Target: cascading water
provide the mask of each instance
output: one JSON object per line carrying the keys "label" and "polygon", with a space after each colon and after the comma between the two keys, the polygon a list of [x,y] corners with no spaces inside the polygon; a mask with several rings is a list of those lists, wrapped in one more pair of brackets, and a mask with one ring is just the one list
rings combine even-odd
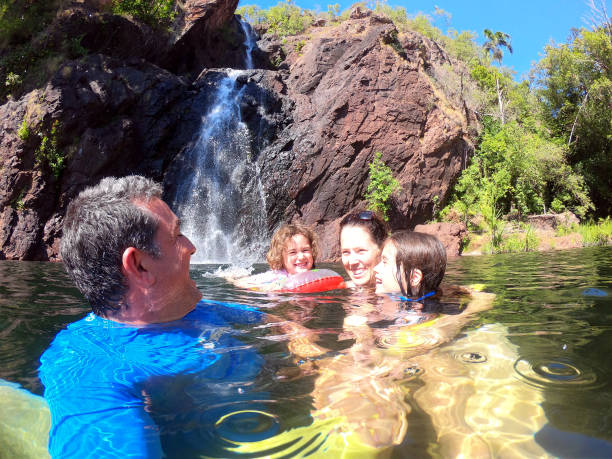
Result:
{"label": "cascading water", "polygon": [[243,32],[245,36],[245,41],[244,43],[246,48],[245,65],[246,69],[252,69],[253,65],[252,52],[255,46],[256,42],[256,38],[251,29],[249,25],[245,21],[240,21],[241,27]]}
{"label": "cascading water", "polygon": [[[251,148],[251,133],[241,118],[240,104],[245,86],[237,84],[237,80],[245,71],[231,70],[219,83],[212,107],[204,117],[197,142],[185,155],[188,175],[178,187],[173,206],[181,220],[183,233],[187,235],[198,249],[192,259],[192,263],[233,263],[244,265],[260,261],[268,242],[265,196]],[[247,52],[245,63],[248,69],[253,67],[251,52],[256,41],[249,26],[241,21],[242,28],[246,36],[245,45]]]}

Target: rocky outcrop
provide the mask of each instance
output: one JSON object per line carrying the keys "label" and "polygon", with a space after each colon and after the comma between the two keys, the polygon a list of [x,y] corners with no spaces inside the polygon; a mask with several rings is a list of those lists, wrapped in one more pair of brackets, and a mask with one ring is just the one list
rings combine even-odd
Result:
{"label": "rocky outcrop", "polygon": [[[388,20],[361,12],[338,26],[312,29],[309,36],[293,37],[282,43],[267,38],[267,47],[285,61],[275,70],[245,71],[235,82],[244,90],[240,113],[251,134],[252,161],[257,161],[262,179],[244,176],[243,190],[252,190],[254,180],[260,180],[265,189],[268,224],[270,231],[283,221],[300,220],[315,227],[322,240],[322,259],[334,259],[338,254],[337,222],[354,207],[363,205],[369,163],[379,150],[403,187],[393,196],[392,227],[410,228],[431,218],[435,200],[441,206],[472,149],[468,134],[472,120],[464,108],[447,99],[427,70],[434,62],[449,60],[442,50],[412,35],[401,35]],[[224,70],[200,70],[204,67],[243,66],[244,46],[239,23],[232,15],[236,0],[186,1],[186,12],[175,25],[174,35],[156,34],[145,26],[111,15],[83,13],[79,8],[57,22],[67,34],[84,32],[81,42],[93,55],[63,64],[46,86],[0,106],[0,259],[56,259],[63,215],[68,203],[81,189],[105,176],[142,173],[164,182],[167,196],[171,196],[182,176],[184,154],[197,139],[202,116],[207,111]]]}
{"label": "rocky outcrop", "polygon": [[435,236],[441,241],[445,248],[448,257],[460,256],[468,233],[466,225],[463,223],[437,222],[423,225],[416,225],[413,231],[430,234]]}
{"label": "rocky outcrop", "polygon": [[[96,182],[104,176],[143,173],[160,179],[168,160],[191,139],[200,122],[201,101],[194,97],[186,83],[168,72],[139,60],[126,62],[97,55],[80,62],[72,61],[64,65],[45,89],[33,91],[18,101],[11,101],[0,108],[1,131],[0,136],[0,239],[0,258],[40,260],[56,258],[62,218],[69,200],[85,186]],[[63,161],[64,167],[53,166]]]}
{"label": "rocky outcrop", "polygon": [[57,39],[68,37],[78,37],[79,43],[91,53],[98,53],[120,58],[129,58],[138,57],[165,68],[173,73],[189,75],[194,78],[205,68],[229,67],[236,68],[243,66],[244,58],[243,33],[234,13],[238,0],[190,0],[178,4],[179,12],[170,30],[153,29],[145,24],[124,17],[98,11],[94,5],[70,8],[60,15],[51,34]]}
{"label": "rocky outcrop", "polygon": [[533,226],[535,229],[553,231],[559,226],[567,226],[576,225],[579,223],[579,219],[571,212],[566,212],[558,214],[551,214],[533,215],[527,217],[527,223]]}
{"label": "rocky outcrop", "polygon": [[337,238],[333,223],[352,208],[362,204],[367,185],[368,165],[379,151],[400,182],[402,189],[393,196],[392,228],[410,228],[432,217],[435,195],[442,204],[473,148],[468,135],[469,121],[460,109],[448,101],[425,71],[430,59],[438,59],[439,48],[430,51],[422,41],[422,47],[407,46],[415,40],[401,35],[389,21],[374,16],[347,21],[334,28],[311,31],[312,39],[302,46],[303,37],[295,37],[286,43],[288,72],[283,73],[287,96],[296,104],[291,116],[293,122],[262,155],[262,169],[269,196],[269,216],[272,223],[294,218],[315,226],[323,241],[323,258],[334,259],[338,256]]}
{"label": "rocky outcrop", "polygon": [[245,49],[243,45],[244,36],[238,21],[233,15],[239,0],[188,0],[181,4],[182,13],[178,17],[174,24],[169,48],[164,54],[161,65],[175,73],[188,74],[195,78],[202,69],[227,67],[236,68],[244,68]]}

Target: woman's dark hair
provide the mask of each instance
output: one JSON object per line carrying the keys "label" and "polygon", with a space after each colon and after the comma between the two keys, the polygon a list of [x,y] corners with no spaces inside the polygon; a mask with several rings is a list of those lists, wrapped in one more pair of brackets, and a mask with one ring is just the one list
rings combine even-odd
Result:
{"label": "woman's dark hair", "polygon": [[381,248],[389,233],[389,226],[381,216],[374,212],[369,210],[356,210],[344,217],[340,222],[340,236],[344,227],[360,227],[369,233],[373,241]]}
{"label": "woman's dark hair", "polygon": [[[444,276],[447,262],[446,250],[438,238],[429,234],[407,231],[399,231],[389,236],[386,243],[393,243],[396,249],[396,255],[397,279],[403,295],[407,297],[420,297],[427,293],[437,290]],[[419,269],[422,273],[422,281],[418,287],[412,288],[409,281],[411,272],[415,269]]]}

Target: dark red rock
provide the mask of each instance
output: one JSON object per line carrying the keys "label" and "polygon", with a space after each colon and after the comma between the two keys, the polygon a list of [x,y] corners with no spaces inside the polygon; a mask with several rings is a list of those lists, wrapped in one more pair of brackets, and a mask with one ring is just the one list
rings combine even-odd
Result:
{"label": "dark red rock", "polygon": [[[189,108],[197,103],[186,83],[168,72],[140,60],[122,61],[95,54],[81,61],[69,62],[62,66],[44,90],[36,90],[15,101],[0,106],[0,210],[0,259],[20,259],[39,260],[56,259],[63,214],[70,199],[86,186],[95,183],[105,176],[139,172],[161,180],[166,155],[173,156],[190,140],[200,123],[199,108],[190,113]],[[65,157],[65,167],[58,178],[45,162],[35,160],[42,136],[50,137],[51,126],[57,121],[56,149]],[[26,139],[19,138],[18,131],[24,119],[31,132]]]}
{"label": "dark red rock", "polygon": [[442,243],[445,246],[448,258],[460,255],[466,238],[468,233],[466,225],[463,223],[438,222],[428,224],[418,225],[417,224],[413,231],[435,235]]}
{"label": "dark red rock", "polygon": [[175,21],[169,48],[162,60],[162,66],[175,73],[188,74],[195,77],[205,68],[220,68],[224,67],[239,68],[244,68],[245,49],[243,45],[244,36],[238,21],[233,15],[239,0],[188,0],[181,4],[181,13]]}
{"label": "dark red rock", "polygon": [[[270,231],[283,221],[299,220],[314,227],[322,240],[322,259],[334,259],[338,254],[338,220],[349,211],[364,204],[369,162],[379,150],[403,187],[392,198],[391,227],[408,228],[432,218],[435,195],[442,204],[473,148],[468,135],[471,119],[468,112],[445,99],[426,72],[432,62],[448,62],[448,55],[427,41],[399,34],[389,21],[374,15],[331,27],[310,29],[311,36],[292,37],[275,49],[287,58],[278,71],[253,71],[245,73],[236,83],[244,86],[242,118],[252,132],[252,155],[259,163],[266,195],[267,214]],[[56,259],[62,216],[69,200],[85,187],[108,175],[141,173],[163,181],[169,195],[181,179],[181,154],[194,140],[222,72],[206,70],[196,84],[154,65],[129,51],[126,58],[117,59],[101,54],[65,63],[46,86],[0,106],[0,258],[31,259]],[[210,53],[227,53],[226,62],[243,60],[240,46],[232,53],[210,41],[217,32],[225,34],[223,24],[236,0],[219,0],[215,2],[187,2],[194,8],[177,31],[177,41],[170,44],[177,66],[166,63],[174,72],[187,73],[218,63]],[[37,163],[35,152],[55,121],[59,122],[57,146],[66,156],[66,167],[57,179],[46,165]],[[32,134],[25,140],[16,135],[23,120],[30,126]],[[245,181],[244,190],[254,188]],[[223,11],[215,13],[211,4]]]}
{"label": "dark red rock", "polygon": [[[294,45],[305,37],[292,37],[283,48],[291,51],[286,60],[290,71],[283,73],[287,96],[296,105],[291,114],[292,122],[275,143],[263,151],[264,183],[276,207],[269,210],[269,217],[276,223],[284,218],[300,220],[315,227],[324,242],[322,253],[323,259],[335,259],[339,252],[333,223],[354,207],[363,206],[368,180],[368,166],[376,152],[382,152],[384,161],[390,166],[401,185],[401,190],[393,196],[391,222],[392,228],[408,228],[432,218],[435,195],[443,203],[473,148],[468,132],[469,123],[459,106],[455,108],[432,83],[425,70],[431,59],[442,59],[438,48],[430,49],[430,44],[423,41],[417,48],[414,36],[407,38],[399,34],[393,25],[373,15],[364,19],[349,20],[336,27],[311,30],[312,38],[297,52]],[[290,153],[282,160],[278,160],[282,150]]]}

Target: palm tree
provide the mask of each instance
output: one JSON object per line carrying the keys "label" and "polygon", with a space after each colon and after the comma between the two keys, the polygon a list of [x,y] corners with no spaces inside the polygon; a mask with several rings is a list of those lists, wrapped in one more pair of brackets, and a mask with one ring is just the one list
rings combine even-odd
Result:
{"label": "palm tree", "polygon": [[505,47],[512,55],[513,50],[510,44],[511,39],[510,35],[500,31],[493,33],[490,29],[485,29],[484,34],[487,39],[483,46],[486,52],[491,53],[492,58],[500,64],[502,60],[503,56],[503,52],[501,47]]}
{"label": "palm tree", "polygon": [[[511,39],[510,35],[500,31],[493,33],[490,29],[485,29],[484,34],[487,39],[483,46],[484,50],[488,53],[490,53],[493,60],[498,62],[501,66],[503,55],[502,47],[505,47],[512,55],[513,51],[510,43]],[[500,115],[501,122],[502,126],[505,122],[504,109],[503,88],[500,88],[499,80],[496,76],[496,85]]]}

